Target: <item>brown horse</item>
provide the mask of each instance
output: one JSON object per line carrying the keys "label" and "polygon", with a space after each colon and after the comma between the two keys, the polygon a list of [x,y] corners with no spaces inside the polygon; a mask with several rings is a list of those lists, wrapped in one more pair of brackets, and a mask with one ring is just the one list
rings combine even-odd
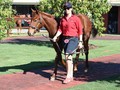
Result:
{"label": "brown horse", "polygon": [[[13,23],[14,22],[16,26],[15,27],[17,28],[17,32],[18,34],[21,33],[22,24],[22,20],[20,16],[21,15],[17,15],[13,16],[13,21],[14,19]],[[13,28],[9,27],[9,30],[7,32],[7,36],[10,36],[10,34],[12,30],[11,29]],[[8,23],[9,22],[12,22],[12,19],[11,18],[7,18]]]}
{"label": "brown horse", "polygon": [[14,16],[14,21],[16,25],[18,35],[19,34],[21,33],[22,25],[22,20],[20,16],[21,15],[18,15]]}
{"label": "brown horse", "polygon": [[[33,13],[32,20],[30,27],[28,31],[28,35],[31,36],[35,34],[40,28],[44,26],[47,30],[49,34],[49,37],[52,38],[53,38],[57,31],[58,24],[54,17],[55,16],[53,16],[49,14],[44,12],[40,12],[32,10],[32,15]],[[86,58],[85,65],[85,70],[88,70],[88,58],[89,48],[88,44],[91,33],[92,28],[92,24],[88,17],[82,14],[79,14],[78,16],[80,19],[82,23],[84,29],[83,30],[83,40],[84,50]],[[54,72],[51,77],[51,80],[54,80],[56,76],[57,72],[58,65],[59,61],[62,62],[62,58],[61,51],[62,50],[61,45],[61,36],[60,36],[57,41],[57,43],[56,43],[51,40],[52,43],[55,50],[57,54],[55,60],[55,67]],[[77,61],[74,65],[74,70],[77,70]],[[79,54],[76,54],[76,56],[75,60],[78,61],[79,57]],[[76,51],[80,51],[79,49]]]}
{"label": "brown horse", "polygon": [[[14,15],[13,17],[13,21],[12,18],[7,18],[7,21],[10,22],[14,22],[15,23],[15,27],[17,30],[17,34],[20,34],[22,29],[22,27],[25,23],[29,25],[31,22],[31,18],[30,14],[24,15],[26,14],[23,14],[19,15]],[[7,31],[7,35],[9,36],[12,30],[11,31],[12,27],[8,27],[11,29]]]}

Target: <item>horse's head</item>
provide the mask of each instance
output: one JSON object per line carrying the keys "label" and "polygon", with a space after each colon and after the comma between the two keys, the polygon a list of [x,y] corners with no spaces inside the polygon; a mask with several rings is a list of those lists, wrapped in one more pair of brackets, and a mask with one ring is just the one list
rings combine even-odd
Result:
{"label": "horse's head", "polygon": [[32,10],[32,18],[30,26],[28,30],[28,34],[29,36],[33,36],[37,31],[40,31],[38,30],[44,26],[48,32],[50,37],[53,37],[57,31],[57,27],[58,25],[53,15],[43,12]]}
{"label": "horse's head", "polygon": [[30,26],[28,30],[28,34],[29,36],[33,36],[36,32],[39,32],[39,29],[43,27],[44,26],[43,21],[43,19],[41,15],[38,11],[32,10],[32,17]]}

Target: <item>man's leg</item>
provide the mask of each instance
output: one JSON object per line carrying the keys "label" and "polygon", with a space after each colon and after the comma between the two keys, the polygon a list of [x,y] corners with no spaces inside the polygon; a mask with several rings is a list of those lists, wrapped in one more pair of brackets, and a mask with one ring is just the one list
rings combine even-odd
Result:
{"label": "man's leg", "polygon": [[67,76],[65,77],[69,78],[73,78],[73,64],[72,55],[67,55],[66,59],[67,67]]}
{"label": "man's leg", "polygon": [[66,70],[67,68],[67,74],[66,79],[62,82],[64,83],[68,83],[73,80],[73,64],[72,55],[65,55],[65,57],[67,66]]}

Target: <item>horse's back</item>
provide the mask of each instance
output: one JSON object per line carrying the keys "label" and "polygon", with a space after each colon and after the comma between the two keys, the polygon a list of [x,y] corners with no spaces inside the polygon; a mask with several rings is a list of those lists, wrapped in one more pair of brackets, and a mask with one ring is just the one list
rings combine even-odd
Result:
{"label": "horse's back", "polygon": [[21,26],[22,20],[21,21],[19,14],[18,16],[14,16],[14,20],[17,26]]}
{"label": "horse's back", "polygon": [[90,32],[92,28],[92,24],[89,18],[87,18],[89,17],[83,14],[78,14],[78,16],[80,19],[82,23],[84,29],[87,29],[87,32],[89,30]]}
{"label": "horse's back", "polygon": [[87,41],[90,36],[92,28],[92,24],[89,18],[87,18],[89,17],[83,14],[78,14],[77,16],[79,17],[83,26],[83,33],[85,36],[85,41],[86,39]]}

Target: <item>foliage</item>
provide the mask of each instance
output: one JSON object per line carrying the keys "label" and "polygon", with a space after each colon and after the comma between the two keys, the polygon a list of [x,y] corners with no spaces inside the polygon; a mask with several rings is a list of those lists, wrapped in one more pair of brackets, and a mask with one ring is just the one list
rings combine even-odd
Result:
{"label": "foliage", "polygon": [[105,29],[103,20],[104,18],[103,19],[103,14],[106,14],[110,10],[112,6],[108,4],[107,0],[41,0],[38,7],[39,10],[42,11],[52,14],[58,17],[61,17],[63,14],[63,5],[66,1],[70,1],[73,5],[73,8],[76,13],[77,14],[81,13],[87,15],[88,15],[88,16],[91,20],[92,21],[95,28],[95,29],[99,30],[98,31],[100,35]]}
{"label": "foliage", "polygon": [[8,19],[10,18],[10,21],[11,21],[13,21],[12,16],[13,12],[12,7],[12,0],[0,0],[0,41],[4,36],[5,38],[7,30],[9,30],[9,28],[13,25],[12,22],[11,22],[10,23]]}

